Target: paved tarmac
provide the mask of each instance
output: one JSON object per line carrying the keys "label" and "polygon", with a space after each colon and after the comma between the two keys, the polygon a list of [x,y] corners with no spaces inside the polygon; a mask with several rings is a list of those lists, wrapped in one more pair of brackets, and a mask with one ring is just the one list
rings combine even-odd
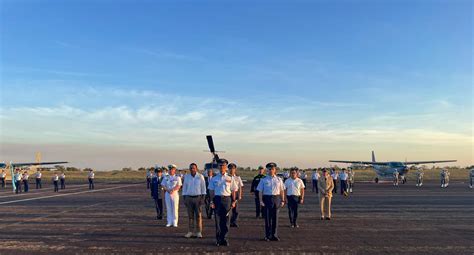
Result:
{"label": "paved tarmac", "polygon": [[156,220],[153,202],[144,184],[97,184],[94,192],[89,192],[86,185],[71,185],[55,194],[50,187],[40,190],[31,189],[31,193],[16,195],[9,189],[0,191],[0,254],[149,254],[172,253],[186,254],[201,253],[215,253],[294,254],[298,253],[321,254],[474,254],[474,189],[469,189],[466,183],[457,182],[442,190],[437,183],[426,183],[421,189],[410,183],[396,187],[389,184],[357,183],[353,194],[347,198],[337,194],[333,201],[333,217],[331,221],[320,221],[317,196],[308,189],[305,204],[300,207],[299,229],[290,228],[286,207],[280,210],[279,242],[263,242],[263,220],[255,218],[253,197],[246,186],[244,199],[240,205],[240,228],[232,228],[229,235],[230,247],[214,247],[214,220],[204,219],[204,239],[186,239],[182,236],[187,232],[186,210],[181,203],[179,228],[165,228],[165,221]]}

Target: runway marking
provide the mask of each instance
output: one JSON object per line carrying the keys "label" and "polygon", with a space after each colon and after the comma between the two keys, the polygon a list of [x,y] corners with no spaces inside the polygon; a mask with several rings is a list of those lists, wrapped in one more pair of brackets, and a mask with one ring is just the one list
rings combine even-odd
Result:
{"label": "runway marking", "polygon": [[4,202],[0,202],[0,205],[7,204],[17,203],[21,202],[37,200],[50,198],[66,196],[80,194],[96,192],[110,190],[116,189],[133,186],[140,185],[142,184],[140,183],[138,184],[133,184],[107,188],[95,190],[89,190],[78,192],[62,194],[53,195],[49,196],[38,197],[34,198],[23,199],[11,201]]}

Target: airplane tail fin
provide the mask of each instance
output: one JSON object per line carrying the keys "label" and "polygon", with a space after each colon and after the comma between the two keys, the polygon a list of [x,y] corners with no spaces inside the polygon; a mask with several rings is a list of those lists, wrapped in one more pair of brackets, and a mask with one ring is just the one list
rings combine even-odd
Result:
{"label": "airplane tail fin", "polygon": [[375,155],[374,151],[372,151],[372,162],[376,162]]}

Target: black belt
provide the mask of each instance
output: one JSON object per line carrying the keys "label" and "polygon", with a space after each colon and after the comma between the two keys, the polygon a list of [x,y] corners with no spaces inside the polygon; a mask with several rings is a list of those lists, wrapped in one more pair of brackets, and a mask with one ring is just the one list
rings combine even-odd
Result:
{"label": "black belt", "polygon": [[192,195],[185,195],[192,198],[196,198],[201,196],[200,195],[190,196]]}

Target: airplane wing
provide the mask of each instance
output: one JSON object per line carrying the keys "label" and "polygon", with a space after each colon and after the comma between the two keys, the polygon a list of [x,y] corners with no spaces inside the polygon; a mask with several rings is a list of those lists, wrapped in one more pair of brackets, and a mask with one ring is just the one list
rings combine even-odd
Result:
{"label": "airplane wing", "polygon": [[375,165],[385,165],[388,163],[384,162],[380,162],[364,161],[352,161],[336,160],[329,160],[329,162],[341,163],[358,164]]}
{"label": "airplane wing", "polygon": [[457,162],[457,160],[443,160],[439,161],[418,161],[402,162],[407,165],[411,164],[418,165],[416,164],[421,164],[440,163],[453,162]]}
{"label": "airplane wing", "polygon": [[61,164],[65,164],[69,162],[39,162],[41,163],[35,162],[31,162],[33,163],[12,163],[11,165],[14,167],[31,166],[44,165]]}

